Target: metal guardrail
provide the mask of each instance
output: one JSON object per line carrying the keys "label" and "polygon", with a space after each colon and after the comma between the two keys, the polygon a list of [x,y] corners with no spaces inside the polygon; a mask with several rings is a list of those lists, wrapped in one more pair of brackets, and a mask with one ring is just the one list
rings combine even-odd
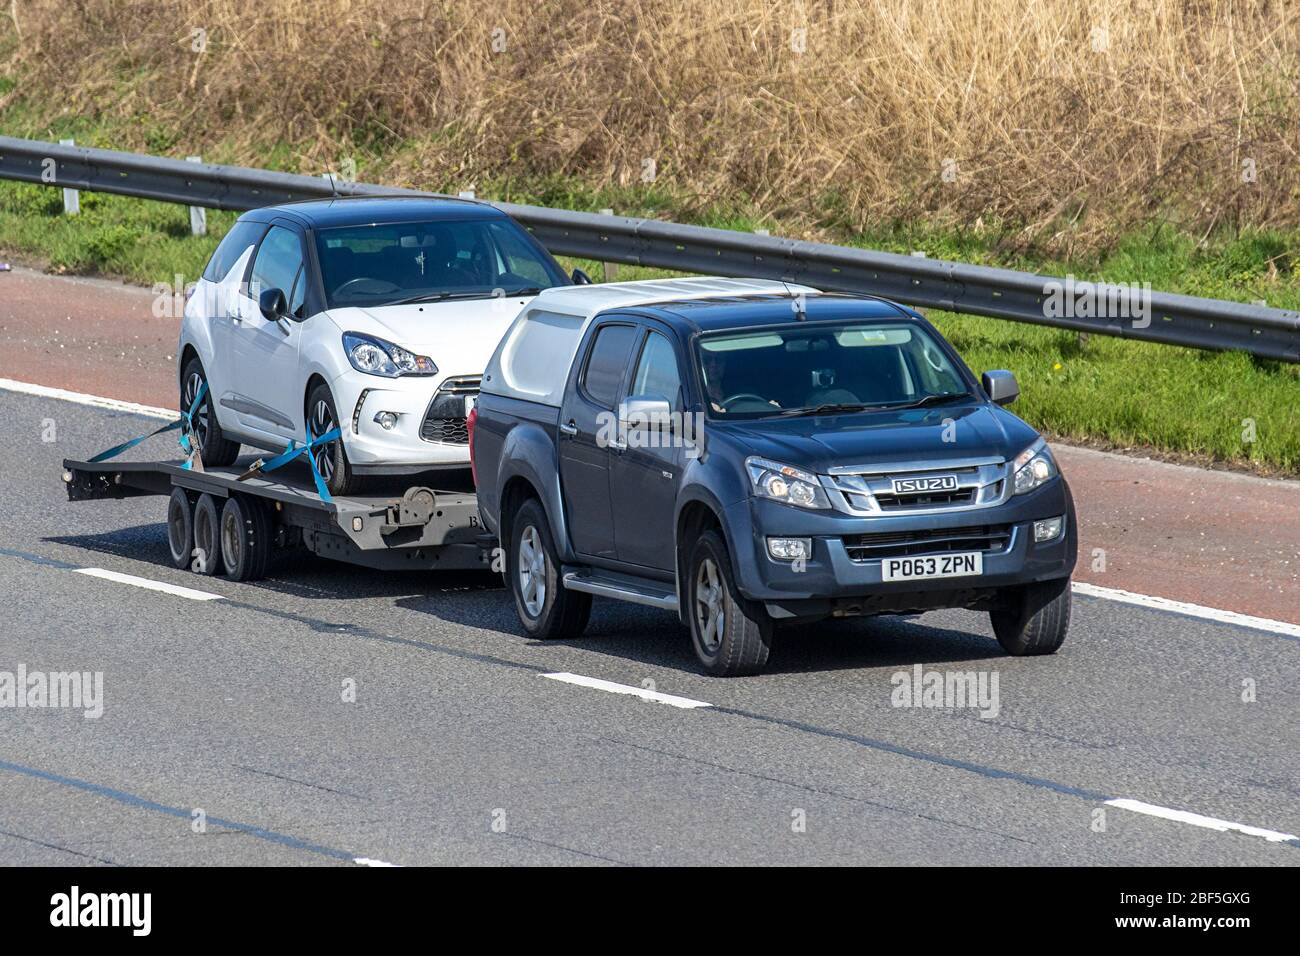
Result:
{"label": "metal guardrail", "polygon": [[[1091,315],[1050,308],[1068,288],[1061,278],[982,266],[666,222],[505,203],[491,203],[524,224],[554,254],[713,275],[783,279],[827,290],[884,296],[910,305],[1208,350],[1239,350],[1265,358],[1300,363],[1300,313],[1257,305],[1140,290],[1126,285],[1099,285]],[[0,178],[237,211],[310,198],[359,195],[437,195],[392,187],[240,167],[208,164],[0,136]]]}

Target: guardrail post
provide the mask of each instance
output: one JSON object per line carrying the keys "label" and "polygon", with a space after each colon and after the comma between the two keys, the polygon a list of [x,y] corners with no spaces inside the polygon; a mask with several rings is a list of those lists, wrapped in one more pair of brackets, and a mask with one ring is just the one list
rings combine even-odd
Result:
{"label": "guardrail post", "polygon": [[[617,281],[618,264],[606,261],[602,262],[603,282],[610,282]],[[612,208],[605,208],[600,210],[601,215],[613,216],[614,212]]]}
{"label": "guardrail post", "polygon": [[[79,190],[65,188],[61,191],[63,195],[64,215],[76,215],[80,213],[79,194]],[[71,146],[75,146],[74,139],[60,139],[60,145]]]}
{"label": "guardrail post", "polygon": [[[197,206],[189,206],[190,229],[193,236],[203,236],[207,235],[206,220],[206,208]],[[202,163],[201,156],[188,156],[186,161],[194,163]]]}

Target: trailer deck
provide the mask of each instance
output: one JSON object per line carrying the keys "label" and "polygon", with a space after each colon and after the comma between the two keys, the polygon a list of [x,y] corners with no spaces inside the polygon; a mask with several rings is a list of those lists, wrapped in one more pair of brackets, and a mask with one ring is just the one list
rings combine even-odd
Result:
{"label": "trailer deck", "polygon": [[[202,545],[207,532],[210,552],[240,544],[224,537],[238,533],[238,527],[226,528],[226,503],[234,497],[248,513],[266,518],[265,533],[248,537],[247,546],[269,550],[302,544],[319,556],[380,569],[488,569],[495,541],[482,527],[469,469],[428,473],[441,487],[403,486],[399,479],[370,478],[365,494],[324,500],[316,492],[309,468],[301,461],[289,463],[269,475],[257,474],[240,480],[258,459],[249,454],[231,466],[192,470],[183,467],[183,460],[157,462],[64,460],[63,478],[70,501],[114,499],[149,495],[170,496],[168,522],[174,562],[188,567],[195,541]],[[222,515],[220,530],[202,526],[215,513]],[[205,564],[195,570],[216,573]],[[211,501],[200,508],[204,495]]]}

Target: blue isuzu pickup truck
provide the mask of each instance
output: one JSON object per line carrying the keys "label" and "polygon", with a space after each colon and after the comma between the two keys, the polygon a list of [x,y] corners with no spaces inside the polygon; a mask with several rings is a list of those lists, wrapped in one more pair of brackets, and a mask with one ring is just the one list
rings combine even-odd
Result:
{"label": "blue isuzu pickup truck", "polygon": [[587,624],[593,594],[674,610],[687,628],[701,666],[715,676],[755,673],[765,665],[778,624],[845,616],[916,613],[941,607],[988,611],[998,641],[1011,655],[1048,654],[1060,648],[1068,629],[1077,533],[1072,495],[1043,437],[1005,408],[1019,393],[1012,373],[994,370],[976,378],[938,331],[917,312],[884,299],[831,294],[780,282],[701,278],[555,288],[541,292],[515,320],[487,367],[472,418],[471,449],[481,517],[504,547],[506,575],[524,631],[539,638],[575,637]]}

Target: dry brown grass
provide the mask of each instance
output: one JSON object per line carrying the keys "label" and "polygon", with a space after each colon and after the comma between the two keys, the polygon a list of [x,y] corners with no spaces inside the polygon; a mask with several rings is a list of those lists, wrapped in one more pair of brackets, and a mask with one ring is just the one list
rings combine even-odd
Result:
{"label": "dry brown grass", "polygon": [[[700,203],[746,201],[783,219],[855,227],[915,219],[1009,232],[1026,240],[1091,244],[1151,217],[1171,217],[1198,231],[1220,225],[1294,225],[1300,222],[1300,5],[1291,0],[831,0],[790,4],[755,0],[496,0],[406,3],[376,0],[15,0],[21,40],[11,71],[57,109],[91,112],[177,133],[177,154],[222,144],[230,158],[257,163],[271,142],[287,141],[304,168],[325,168],[352,154],[367,158],[367,177],[432,186],[544,174],[567,174],[595,186],[639,182],[651,159],[660,182]],[[195,29],[208,32],[205,52],[192,50]],[[504,30],[505,50],[493,50],[496,29]],[[1242,181],[1248,160],[1256,181]]]}

